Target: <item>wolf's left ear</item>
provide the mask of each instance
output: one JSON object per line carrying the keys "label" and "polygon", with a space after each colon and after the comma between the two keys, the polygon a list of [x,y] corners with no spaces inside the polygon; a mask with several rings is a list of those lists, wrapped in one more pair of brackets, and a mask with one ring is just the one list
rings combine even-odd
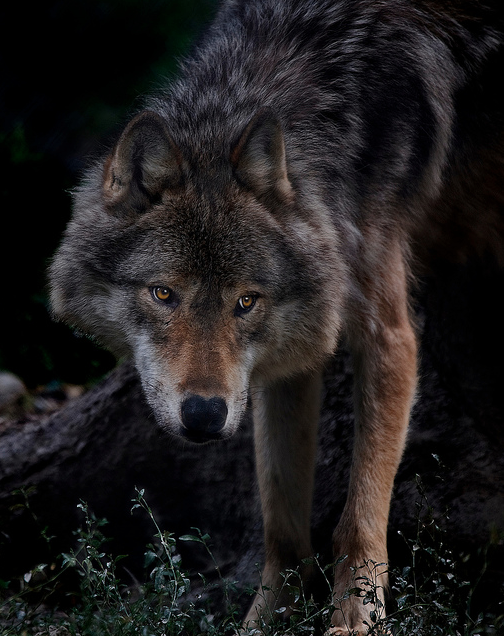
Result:
{"label": "wolf's left ear", "polygon": [[103,191],[106,207],[112,212],[119,214],[142,211],[166,189],[179,186],[182,181],[182,155],[170,137],[164,118],[152,111],[144,111],[131,120],[121,135],[114,149],[105,162],[103,177]]}
{"label": "wolf's left ear", "polygon": [[282,202],[290,202],[293,197],[293,191],[288,175],[283,131],[279,120],[272,110],[266,107],[260,110],[252,119],[246,127],[231,153],[231,162],[237,179],[259,196],[268,195],[273,195]]}

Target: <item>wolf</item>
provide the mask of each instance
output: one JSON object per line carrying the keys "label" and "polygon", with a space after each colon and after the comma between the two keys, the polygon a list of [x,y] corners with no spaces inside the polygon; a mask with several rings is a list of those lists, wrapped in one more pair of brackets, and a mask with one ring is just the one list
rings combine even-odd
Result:
{"label": "wolf", "polygon": [[193,443],[205,443],[233,436],[252,408],[258,481],[264,524],[265,562],[261,586],[243,625],[260,630],[271,608],[289,607],[292,600],[280,594],[282,570],[302,565],[301,576],[310,580],[310,519],[323,367],[344,337],[352,353],[354,367],[355,438],[347,501],[333,535],[334,554],[348,556],[335,570],[334,597],[339,600],[355,585],[360,565],[371,563],[379,584],[374,605],[351,593],[332,614],[332,634],[366,634],[377,607],[382,609],[387,578],[387,521],[394,479],[403,451],[416,388],[418,335],[410,310],[412,289],[433,258],[492,253],[502,264],[504,192],[504,110],[502,101],[504,8],[498,0],[226,0],[194,51],[182,62],[179,75],[168,86],[147,97],[120,134],[111,150],[90,166],[74,193],[73,214],[49,271],[53,315],[96,338],[119,356],[129,355],[136,364],[147,400],[162,428]]}

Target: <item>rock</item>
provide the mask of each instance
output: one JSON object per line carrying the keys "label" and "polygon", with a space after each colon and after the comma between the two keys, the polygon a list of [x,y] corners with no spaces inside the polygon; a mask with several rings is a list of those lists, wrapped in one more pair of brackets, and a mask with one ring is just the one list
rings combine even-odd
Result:
{"label": "rock", "polygon": [[0,373],[0,415],[12,407],[16,405],[23,396],[27,395],[27,390],[23,382],[15,375],[9,372],[4,371]]}

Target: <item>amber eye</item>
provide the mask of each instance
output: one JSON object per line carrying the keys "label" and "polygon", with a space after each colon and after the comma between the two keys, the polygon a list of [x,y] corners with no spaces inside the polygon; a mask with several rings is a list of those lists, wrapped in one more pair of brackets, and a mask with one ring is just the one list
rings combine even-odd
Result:
{"label": "amber eye", "polygon": [[170,303],[173,299],[173,293],[171,289],[167,287],[160,286],[156,286],[151,288],[151,293],[155,300],[165,303]]}
{"label": "amber eye", "polygon": [[236,309],[238,313],[245,313],[251,310],[254,306],[256,302],[256,296],[252,295],[246,295],[241,297],[240,297],[237,304]]}

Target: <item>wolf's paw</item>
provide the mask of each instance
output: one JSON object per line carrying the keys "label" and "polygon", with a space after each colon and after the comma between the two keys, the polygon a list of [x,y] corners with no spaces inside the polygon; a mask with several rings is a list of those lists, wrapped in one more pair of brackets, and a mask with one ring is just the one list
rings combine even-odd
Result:
{"label": "wolf's paw", "polygon": [[350,628],[344,627],[340,627],[332,626],[326,631],[325,636],[364,636],[367,632],[366,626],[362,626],[363,629],[366,629],[366,631],[356,630]]}
{"label": "wolf's paw", "polygon": [[[369,634],[368,627],[362,624],[360,627],[340,627],[332,626],[326,631],[325,636],[365,636]],[[378,636],[392,636],[391,632],[375,627],[371,634]]]}
{"label": "wolf's paw", "polygon": [[387,630],[379,624],[373,623],[369,620],[369,616],[360,622],[348,621],[343,618],[341,612],[334,612],[332,619],[332,624],[323,636],[392,636],[391,632]]}
{"label": "wolf's paw", "polygon": [[309,597],[315,582],[315,571],[310,559],[295,569],[286,569],[280,573],[274,566],[266,566],[262,576],[263,583],[260,587],[242,624],[243,634],[261,634],[268,630],[267,626],[273,623],[278,623],[281,631],[282,622],[286,626],[290,617],[296,610],[299,600],[299,592],[302,587],[305,596]]}
{"label": "wolf's paw", "polygon": [[263,634],[265,627],[274,621],[287,620],[292,612],[289,602],[293,602],[286,593],[280,594],[274,593],[272,589],[265,587],[260,590],[256,595],[248,613],[243,621],[241,633],[252,636]]}
{"label": "wolf's paw", "polygon": [[368,626],[362,621],[355,622],[355,620],[349,621],[346,618],[340,611],[335,611],[332,618],[332,623],[324,636],[366,636],[368,633]]}
{"label": "wolf's paw", "polygon": [[327,636],[365,636],[369,634],[386,634],[381,628],[380,622],[385,618],[384,587],[387,583],[387,572],[385,563],[376,563],[372,561],[366,561],[362,566],[349,568],[348,572],[339,579],[337,577],[333,593],[333,602],[335,609],[331,621],[331,626],[327,632]]}

